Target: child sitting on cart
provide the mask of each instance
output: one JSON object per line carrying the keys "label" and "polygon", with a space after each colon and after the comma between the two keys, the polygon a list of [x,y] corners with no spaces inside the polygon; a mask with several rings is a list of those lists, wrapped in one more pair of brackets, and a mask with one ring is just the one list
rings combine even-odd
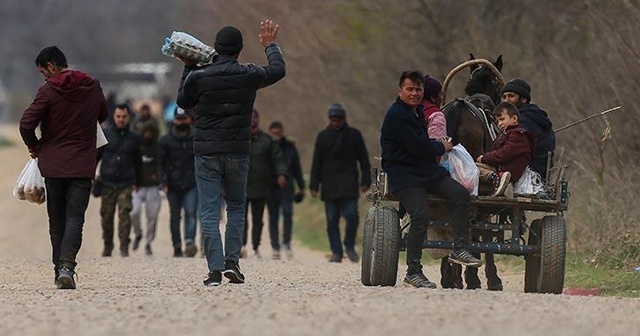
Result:
{"label": "child sitting on cart", "polygon": [[480,183],[490,183],[493,188],[492,196],[499,196],[503,195],[506,188],[510,181],[518,181],[523,174],[531,159],[535,146],[535,136],[524,128],[519,123],[519,112],[516,106],[502,101],[494,110],[493,115],[502,133],[496,139],[493,144],[492,150],[487,152],[476,159],[477,165],[480,171]]}

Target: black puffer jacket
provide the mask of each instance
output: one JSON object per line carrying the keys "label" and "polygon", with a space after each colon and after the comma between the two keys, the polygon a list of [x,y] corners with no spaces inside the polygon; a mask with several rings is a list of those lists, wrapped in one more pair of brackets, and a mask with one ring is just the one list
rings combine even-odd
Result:
{"label": "black puffer jacket", "polygon": [[118,188],[132,186],[140,186],[142,181],[142,172],[141,143],[139,135],[127,128],[121,130],[114,128],[108,128],[103,130],[109,143],[99,149],[99,159],[102,161],[100,170],[100,174],[105,185]]}
{"label": "black puffer jacket", "polygon": [[285,65],[280,48],[275,43],[265,49],[269,65],[261,67],[251,64],[241,64],[232,56],[218,55],[212,64],[199,68],[193,68],[185,67],[182,77],[177,100],[177,104],[182,108],[187,110],[195,107],[196,115],[194,146],[195,154],[210,155],[219,153],[242,154],[248,154],[250,150],[250,121],[257,90],[275,83],[285,76]]}
{"label": "black puffer jacket", "polygon": [[165,135],[160,138],[159,145],[160,149],[158,159],[158,170],[160,178],[160,183],[167,186],[169,191],[183,191],[191,189],[195,186],[195,168],[193,146],[194,138],[192,134],[180,137],[176,136],[173,129],[169,134]]}

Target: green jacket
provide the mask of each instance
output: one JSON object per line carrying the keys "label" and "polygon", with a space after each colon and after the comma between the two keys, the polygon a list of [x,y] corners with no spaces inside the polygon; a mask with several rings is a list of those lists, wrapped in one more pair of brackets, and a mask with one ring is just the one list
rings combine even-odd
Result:
{"label": "green jacket", "polygon": [[277,177],[281,175],[287,176],[287,169],[285,159],[279,145],[267,134],[260,130],[251,136],[251,142],[249,158],[249,167],[247,187],[247,198],[252,199],[266,199],[272,190],[277,188]]}

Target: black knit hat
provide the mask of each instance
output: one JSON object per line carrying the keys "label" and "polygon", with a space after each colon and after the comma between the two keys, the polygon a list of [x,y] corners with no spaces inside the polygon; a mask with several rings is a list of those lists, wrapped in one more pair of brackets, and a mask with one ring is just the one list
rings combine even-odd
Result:
{"label": "black knit hat", "polygon": [[242,34],[238,28],[231,26],[225,26],[217,33],[215,42],[214,47],[217,52],[222,55],[234,55],[238,53],[242,50],[243,46],[243,39]]}
{"label": "black knit hat", "polygon": [[511,92],[515,93],[531,102],[531,88],[529,84],[525,81],[521,79],[514,79],[507,82],[504,86],[501,91],[501,95],[507,92]]}
{"label": "black knit hat", "polygon": [[328,117],[330,118],[335,117],[342,118],[346,118],[346,112],[340,103],[334,103],[332,104],[331,104],[328,110]]}

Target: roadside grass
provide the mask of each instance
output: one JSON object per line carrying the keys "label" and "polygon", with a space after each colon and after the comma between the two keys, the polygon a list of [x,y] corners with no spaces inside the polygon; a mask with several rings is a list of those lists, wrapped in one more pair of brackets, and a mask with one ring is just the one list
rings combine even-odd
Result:
{"label": "roadside grass", "polygon": [[[602,296],[629,297],[640,298],[640,273],[618,269],[600,265],[595,265],[586,261],[584,253],[571,252],[567,254],[565,277],[565,288],[599,288]],[[324,210],[324,203],[318,198],[312,198],[308,194],[304,201],[294,206],[294,238],[310,249],[324,252],[329,256],[330,252],[326,229],[326,220]],[[525,266],[524,258],[504,255],[496,255],[496,262],[500,269],[516,272],[524,272]],[[361,253],[364,220],[367,210],[372,205],[361,196],[359,203],[360,222],[356,244],[356,249]],[[433,259],[427,253],[423,253],[423,264],[439,264],[440,260]],[[405,253],[401,251],[399,264],[404,265]],[[344,219],[341,223],[341,233],[344,234]]]}
{"label": "roadside grass", "polygon": [[16,144],[11,140],[0,136],[0,147],[8,146],[12,146]]}

